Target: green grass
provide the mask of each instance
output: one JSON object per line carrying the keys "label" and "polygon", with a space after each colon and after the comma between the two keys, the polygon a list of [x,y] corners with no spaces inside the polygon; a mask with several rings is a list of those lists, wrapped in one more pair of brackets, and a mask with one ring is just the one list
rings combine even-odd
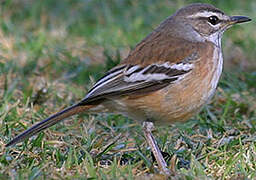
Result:
{"label": "green grass", "polygon": [[[133,47],[166,17],[170,15],[177,9],[193,1],[176,0],[172,1],[129,0],[89,1],[82,0],[68,1],[53,1],[49,0],[29,1],[6,0],[1,2],[0,19],[0,158],[0,179],[112,179],[157,178],[156,163],[152,161],[151,153],[141,132],[141,127],[134,121],[119,115],[81,115],[75,116],[49,129],[25,142],[6,149],[3,145],[13,137],[49,115],[83,98],[95,81],[127,55],[129,49]],[[251,179],[256,178],[256,94],[256,66],[255,62],[256,50],[255,22],[234,27],[224,34],[223,47],[225,63],[225,71],[216,94],[210,104],[198,115],[184,124],[177,124],[166,127],[159,126],[154,133],[161,149],[169,154],[172,162],[176,164],[177,178],[188,179],[213,179],[220,178],[225,179],[241,177]],[[249,16],[254,19],[256,14],[254,0],[242,1],[227,0],[225,1],[213,1],[212,3],[229,14]]]}

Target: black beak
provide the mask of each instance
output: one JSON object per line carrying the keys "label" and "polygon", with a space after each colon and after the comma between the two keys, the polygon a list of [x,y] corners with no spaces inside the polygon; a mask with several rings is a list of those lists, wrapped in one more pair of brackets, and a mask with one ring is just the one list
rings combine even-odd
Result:
{"label": "black beak", "polygon": [[233,24],[234,24],[242,23],[247,22],[252,20],[248,17],[242,16],[231,16],[230,19],[230,23]]}

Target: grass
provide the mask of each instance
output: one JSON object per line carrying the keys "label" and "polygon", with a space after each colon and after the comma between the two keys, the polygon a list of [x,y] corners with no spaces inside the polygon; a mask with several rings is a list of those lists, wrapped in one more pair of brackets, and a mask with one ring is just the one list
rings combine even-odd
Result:
{"label": "grass", "polygon": [[[30,140],[10,148],[5,148],[4,144],[14,136],[51,114],[83,98],[95,81],[127,55],[130,49],[145,36],[165,18],[184,5],[193,2],[180,0],[142,1],[117,0],[103,1],[98,0],[90,1],[81,0],[69,1],[52,1],[48,0],[34,1],[5,0],[1,2],[0,19],[0,158],[0,179],[108,179],[161,178],[156,171],[156,163],[152,160],[150,151],[141,133],[141,127],[134,121],[119,115],[90,115],[86,114],[75,116],[47,130]],[[256,87],[255,83],[256,75],[255,53],[254,49],[256,40],[255,31],[255,22],[241,26],[237,26],[225,33],[223,40],[225,71],[223,75],[216,94],[211,102],[200,114],[183,124],[177,124],[166,127],[159,126],[154,133],[162,150],[168,153],[169,164],[175,164],[178,179],[224,179],[237,178],[252,179],[256,177],[256,117],[255,113],[256,103]],[[254,1],[227,1],[209,1],[229,14],[236,14],[247,15],[254,19],[256,14]]]}

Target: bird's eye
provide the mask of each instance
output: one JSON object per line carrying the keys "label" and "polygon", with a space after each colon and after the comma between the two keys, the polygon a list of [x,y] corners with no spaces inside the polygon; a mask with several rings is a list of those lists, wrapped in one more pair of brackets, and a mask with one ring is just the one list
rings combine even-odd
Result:
{"label": "bird's eye", "polygon": [[215,25],[219,23],[219,20],[217,16],[211,16],[209,17],[208,18],[208,22],[209,22],[213,25]]}

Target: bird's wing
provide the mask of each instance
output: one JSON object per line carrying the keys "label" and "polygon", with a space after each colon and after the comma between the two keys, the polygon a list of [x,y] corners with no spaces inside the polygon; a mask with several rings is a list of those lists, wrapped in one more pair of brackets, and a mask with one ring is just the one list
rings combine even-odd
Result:
{"label": "bird's wing", "polygon": [[180,80],[188,73],[193,69],[194,64],[181,62],[180,63],[172,64],[167,63],[153,64],[144,67],[137,65],[121,65],[115,68],[110,71],[97,82],[88,93],[86,97],[81,101],[82,104],[86,104],[93,101],[101,99],[110,98],[116,96],[120,96],[125,95],[146,93],[154,91],[162,88],[172,83],[176,82]]}
{"label": "bird's wing", "polygon": [[[140,43],[136,47],[120,65],[111,70],[96,83],[81,102],[81,104],[86,104],[100,99],[109,98],[115,96],[146,93],[158,90],[167,86],[180,80],[194,68],[194,63],[198,61],[201,54],[206,48],[200,43],[188,42],[182,39],[172,38],[172,42],[168,37],[163,37],[156,32],[147,37]],[[180,44],[177,46],[174,44]]]}

